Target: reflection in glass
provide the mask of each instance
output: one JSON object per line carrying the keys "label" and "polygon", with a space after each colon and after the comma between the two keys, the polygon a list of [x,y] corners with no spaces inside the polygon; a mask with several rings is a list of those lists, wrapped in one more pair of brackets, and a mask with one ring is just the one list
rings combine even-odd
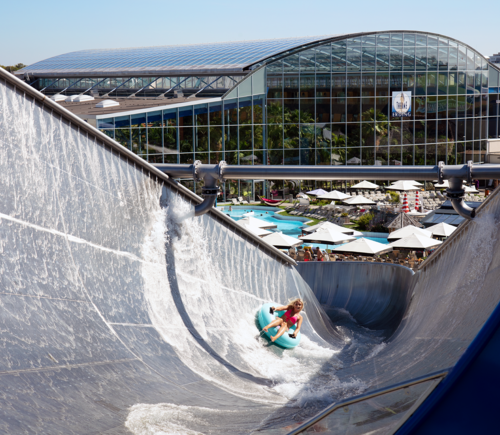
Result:
{"label": "reflection in glass", "polygon": [[184,153],[189,152],[193,152],[193,142],[194,138],[193,133],[193,128],[191,127],[186,127],[178,129],[179,133],[180,152]]}
{"label": "reflection in glass", "polygon": [[177,128],[163,128],[163,144],[164,148],[170,151],[177,151]]}
{"label": "reflection in glass", "polygon": [[315,130],[314,125],[310,124],[302,124],[300,127],[300,148],[314,148],[315,146]]}
{"label": "reflection in glass", "polygon": [[193,108],[191,107],[181,107],[183,108],[179,108],[179,126],[192,126],[193,124]]}
{"label": "reflection in glass", "polygon": [[168,109],[163,111],[163,125],[169,127],[173,127],[177,126],[177,109]]}

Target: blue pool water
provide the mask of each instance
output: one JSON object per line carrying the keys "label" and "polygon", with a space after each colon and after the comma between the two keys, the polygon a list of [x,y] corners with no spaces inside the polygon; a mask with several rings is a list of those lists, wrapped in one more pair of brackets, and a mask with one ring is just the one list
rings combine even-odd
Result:
{"label": "blue pool water", "polygon": [[[253,217],[276,224],[278,228],[269,230],[270,231],[280,231],[287,235],[298,238],[297,237],[302,234],[301,228],[305,225],[305,222],[299,221],[279,219],[274,216],[276,209],[269,208],[265,210],[252,207],[238,208],[233,208],[230,212],[228,206],[225,206],[222,211],[220,206],[219,209],[232,218],[237,221],[243,218],[245,213],[254,212]],[[310,243],[305,243],[306,246],[320,247],[321,250],[330,249],[334,246],[330,245]],[[365,239],[375,241],[379,243],[388,244],[387,238],[379,237],[365,237]],[[337,247],[342,245],[334,245]]]}

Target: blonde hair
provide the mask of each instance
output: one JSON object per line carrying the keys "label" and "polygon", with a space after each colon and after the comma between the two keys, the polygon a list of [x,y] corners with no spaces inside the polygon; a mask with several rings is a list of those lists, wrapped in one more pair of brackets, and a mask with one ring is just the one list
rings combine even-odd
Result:
{"label": "blonde hair", "polygon": [[287,307],[287,310],[291,309],[292,311],[294,308],[294,306],[295,302],[300,301],[302,304],[301,312],[303,310],[305,306],[305,302],[299,297],[294,297],[296,298],[289,299]]}

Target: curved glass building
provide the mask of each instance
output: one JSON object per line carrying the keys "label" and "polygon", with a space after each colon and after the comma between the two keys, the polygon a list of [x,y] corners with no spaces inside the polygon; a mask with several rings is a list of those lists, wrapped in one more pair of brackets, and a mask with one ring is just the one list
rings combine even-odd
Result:
{"label": "curved glass building", "polygon": [[[224,57],[224,43],[212,54],[198,57],[190,64],[188,58],[180,56],[182,67],[173,65],[173,56],[161,66],[168,74],[186,74],[186,68],[193,67],[197,73],[213,74],[219,58],[218,74],[240,74],[239,80],[220,97],[187,100],[180,103],[129,111],[95,114],[97,127],[151,162],[189,163],[198,160],[208,164],[224,160],[229,164],[344,165],[433,165],[442,160],[447,164],[485,161],[489,143],[499,137],[500,70],[468,45],[445,36],[420,32],[388,31],[324,37],[251,42],[245,50],[244,43],[236,43],[241,54]],[[265,194],[264,182],[250,180],[246,182],[226,182],[225,196]],[[87,61],[73,67],[70,61],[61,64],[61,68],[82,75],[91,63]],[[44,61],[21,71],[34,73]],[[103,53],[99,51],[88,56],[102,59]],[[200,67],[201,61],[209,65],[204,69]],[[193,181],[184,181],[194,189]],[[101,68],[99,72],[103,78],[106,72]],[[107,63],[111,73],[112,60]]]}

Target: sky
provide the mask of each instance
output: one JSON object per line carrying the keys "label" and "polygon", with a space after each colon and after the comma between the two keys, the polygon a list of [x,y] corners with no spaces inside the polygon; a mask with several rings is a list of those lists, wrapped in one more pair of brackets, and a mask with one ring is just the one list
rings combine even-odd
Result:
{"label": "sky", "polygon": [[419,30],[442,34],[464,42],[486,56],[500,52],[500,39],[498,35],[498,20],[500,16],[500,0],[484,0],[480,2],[422,0],[404,1],[388,1],[284,0],[195,0],[183,1],[162,0],[132,1],[87,0],[83,2],[47,0],[24,0],[20,2],[3,2],[0,32],[0,65],[29,64],[64,53],[85,49],[135,47],[218,42],[325,35],[366,31],[395,30]]}

